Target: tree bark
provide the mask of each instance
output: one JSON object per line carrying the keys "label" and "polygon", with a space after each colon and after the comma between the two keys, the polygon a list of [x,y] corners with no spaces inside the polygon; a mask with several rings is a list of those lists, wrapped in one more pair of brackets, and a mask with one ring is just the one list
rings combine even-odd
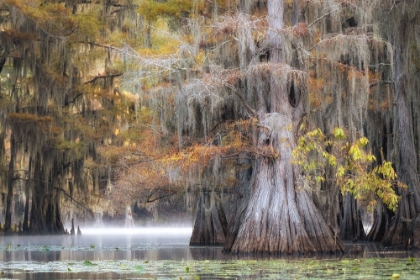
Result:
{"label": "tree bark", "polygon": [[267,36],[270,50],[269,55],[269,62],[262,71],[266,71],[268,75],[262,75],[257,84],[269,83],[269,91],[265,91],[265,87],[257,87],[258,105],[258,116],[260,128],[257,145],[262,154],[257,159],[255,166],[255,180],[251,191],[250,200],[236,238],[230,250],[234,253],[303,254],[343,251],[344,247],[340,239],[334,235],[327,225],[307,192],[304,182],[300,179],[298,166],[291,164],[292,151],[296,144],[297,127],[304,113],[304,103],[301,89],[295,86],[293,75],[290,84],[284,84],[284,75],[289,75],[283,64],[281,32],[283,28],[283,1],[276,1],[272,0],[267,2],[269,26]]}
{"label": "tree bark", "polygon": [[200,192],[200,196],[198,202],[198,210],[196,216],[192,234],[190,241],[190,246],[205,245],[223,245],[225,241],[226,229],[227,223],[224,211],[219,199],[214,196],[216,196],[215,192],[205,190]]}
{"label": "tree bark", "polygon": [[7,234],[11,234],[12,232],[12,211],[13,211],[12,207],[14,178],[15,174],[15,163],[17,154],[16,151],[17,151],[16,144],[16,140],[13,133],[12,133],[10,141],[10,158],[8,174],[7,179],[7,190],[6,201],[5,218],[4,233]]}
{"label": "tree bark", "polygon": [[381,202],[378,202],[377,206],[374,212],[374,218],[372,226],[366,238],[368,241],[379,242],[382,240],[385,234],[387,229],[389,228],[390,216],[387,209],[384,206]]}
{"label": "tree bark", "polygon": [[[417,158],[414,143],[411,114],[409,107],[407,98],[406,85],[408,82],[406,76],[400,76],[396,83],[397,96],[396,105],[398,124],[397,130],[398,138],[399,163],[397,169],[399,176],[399,180],[407,185],[407,189],[398,188],[401,199],[395,215],[385,236],[382,242],[384,246],[409,246],[411,242],[409,228],[412,226],[408,223],[413,220],[420,212],[420,188],[417,169]],[[397,55],[397,60],[399,59]]]}
{"label": "tree bark", "polygon": [[416,88],[410,86],[414,81],[408,61],[412,50],[411,43],[414,37],[415,31],[415,27],[414,19],[410,19],[408,10],[401,11],[395,10],[393,16],[397,17],[398,22],[391,30],[390,36],[395,49],[394,61],[395,77],[396,114],[397,122],[397,145],[399,157],[397,161],[397,169],[400,181],[407,185],[407,189],[399,189],[399,194],[401,198],[397,211],[382,242],[383,246],[407,246],[411,247],[412,243],[420,244],[420,235],[413,236],[413,232],[420,232],[415,228],[411,228],[419,223],[412,223],[416,218],[420,212],[420,186],[417,159],[417,152],[414,145],[413,122],[413,113],[410,109],[410,94],[413,95]]}
{"label": "tree bark", "polygon": [[240,227],[243,222],[245,213],[249,202],[250,191],[251,187],[253,172],[252,164],[250,160],[246,158],[241,158],[238,163],[239,169],[236,175],[237,179],[237,183],[234,189],[234,193],[231,197],[227,206],[228,220],[228,225],[225,244],[224,245],[224,251],[228,252],[233,245],[235,241],[239,231]]}
{"label": "tree bark", "polygon": [[364,231],[361,216],[357,206],[357,202],[351,194],[347,193],[342,196],[341,209],[339,217],[340,233],[340,238],[344,240],[366,240],[366,235]]}
{"label": "tree bark", "polygon": [[46,189],[45,183],[42,176],[43,170],[41,167],[41,160],[38,154],[35,162],[34,175],[34,185],[32,199],[31,216],[30,214],[29,233],[32,234],[46,234],[48,233],[45,222],[45,217],[44,213],[46,205],[45,206],[47,198],[45,193]]}

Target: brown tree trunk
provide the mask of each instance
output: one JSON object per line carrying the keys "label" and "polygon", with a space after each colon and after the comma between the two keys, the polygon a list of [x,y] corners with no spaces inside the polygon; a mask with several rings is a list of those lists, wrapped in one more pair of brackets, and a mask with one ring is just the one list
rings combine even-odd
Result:
{"label": "brown tree trunk", "polygon": [[224,245],[224,251],[229,251],[233,245],[235,241],[239,231],[240,227],[243,222],[245,213],[249,202],[250,191],[252,182],[252,170],[253,170],[251,161],[245,157],[240,159],[238,163],[239,169],[236,175],[237,180],[237,184],[234,188],[234,193],[230,198],[227,207],[227,211],[228,215],[227,219],[228,221],[228,225],[225,244]]}
{"label": "brown tree trunk", "polygon": [[357,202],[351,194],[347,193],[342,196],[341,209],[339,217],[340,234],[340,238],[344,240],[365,240],[366,238],[360,213],[357,206]]}
{"label": "brown tree trunk", "polygon": [[224,211],[219,199],[215,197],[216,195],[214,191],[207,191],[205,190],[200,192],[200,196],[198,202],[198,210],[196,216],[192,234],[190,241],[190,246],[205,245],[223,245],[225,241],[226,229],[227,223]]}
{"label": "brown tree trunk", "polygon": [[14,177],[15,175],[15,164],[17,153],[16,145],[16,141],[13,133],[12,133],[10,141],[10,158],[8,174],[7,179],[7,190],[6,201],[5,218],[4,233],[7,234],[11,234],[12,232],[12,214],[13,208],[12,210],[13,196],[13,187],[15,179]]}
{"label": "brown tree trunk", "polygon": [[388,211],[383,205],[381,202],[378,202],[377,206],[374,212],[373,223],[371,228],[366,238],[368,241],[379,242],[382,240],[389,226],[390,215],[389,215]]}
{"label": "brown tree trunk", "polygon": [[[304,114],[304,89],[303,81],[295,82],[294,74],[288,68],[283,65],[281,33],[283,26],[283,1],[267,0],[269,26],[267,37],[270,46],[269,63],[255,70],[260,77],[256,82],[258,101],[258,116],[260,129],[257,144],[261,154],[258,158],[255,167],[255,180],[251,191],[250,200],[236,238],[229,251],[236,253],[266,253],[275,254],[316,253],[342,251],[344,247],[340,239],[334,235],[327,225],[307,192],[304,182],[300,179],[298,166],[291,164],[291,155],[296,143],[297,127]],[[267,86],[260,86],[268,82],[269,86],[267,91]],[[284,81],[292,81],[286,85]]]}
{"label": "brown tree trunk", "polygon": [[[398,138],[399,163],[397,169],[399,176],[399,180],[407,185],[408,189],[403,189],[399,188],[399,194],[401,198],[396,214],[390,225],[390,227],[382,241],[384,246],[409,246],[411,241],[411,226],[410,222],[420,213],[420,188],[417,169],[417,159],[414,144],[411,115],[407,98],[406,85],[408,82],[405,76],[401,76],[396,83],[396,94],[397,98],[396,105],[398,124],[397,130]],[[417,236],[414,238],[420,238]],[[398,55],[396,59],[398,60]]]}
{"label": "brown tree trunk", "polygon": [[[418,90],[416,83],[418,78],[410,59],[419,55],[417,53],[413,53],[418,24],[419,24],[417,11],[420,4],[416,1],[408,1],[400,6],[396,5],[388,14],[392,21],[387,21],[384,30],[395,50],[394,59],[395,112],[396,122],[396,145],[398,151],[396,161],[396,168],[400,181],[407,185],[407,189],[398,188],[398,193],[401,197],[398,208],[382,241],[383,245],[388,246],[409,246],[420,243],[420,236],[413,236],[412,233],[416,232],[420,229],[414,228],[418,225],[415,221],[420,212],[420,187],[417,158],[418,154],[414,145],[413,114],[411,103]],[[413,241],[413,237],[418,240]]]}
{"label": "brown tree trunk", "polygon": [[29,230],[29,213],[30,201],[31,195],[30,194],[28,185],[26,185],[25,190],[26,200],[25,198],[24,216],[23,225],[22,227],[23,233],[27,233]]}
{"label": "brown tree trunk", "polygon": [[45,222],[45,209],[47,200],[46,193],[46,184],[43,177],[44,171],[41,165],[42,165],[41,157],[38,153],[35,160],[34,175],[34,180],[32,196],[32,203],[30,219],[29,228],[29,234],[46,234],[48,233]]}
{"label": "brown tree trunk", "polygon": [[[54,185],[59,185],[59,167],[63,168],[62,164],[54,162],[52,170],[44,170],[48,157],[48,153],[43,154],[44,162],[38,158],[35,164],[35,171],[34,190],[32,196],[32,206],[30,219],[29,232],[32,234],[64,234],[64,227],[61,218],[59,203],[60,205],[59,196],[59,192],[54,187]],[[46,178],[52,178],[52,181],[49,181],[42,175],[46,173],[52,173]]]}

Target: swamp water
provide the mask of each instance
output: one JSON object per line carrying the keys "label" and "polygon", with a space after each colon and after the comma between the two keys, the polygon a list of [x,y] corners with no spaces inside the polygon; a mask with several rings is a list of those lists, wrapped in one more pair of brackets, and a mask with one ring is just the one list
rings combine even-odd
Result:
{"label": "swamp water", "polygon": [[351,251],[341,256],[322,258],[297,258],[291,259],[267,257],[224,255],[221,247],[189,247],[188,244],[192,228],[103,228],[101,229],[84,229],[81,236],[0,236],[0,279],[155,279],[420,279],[420,252],[388,251],[381,250],[380,245],[346,244]]}

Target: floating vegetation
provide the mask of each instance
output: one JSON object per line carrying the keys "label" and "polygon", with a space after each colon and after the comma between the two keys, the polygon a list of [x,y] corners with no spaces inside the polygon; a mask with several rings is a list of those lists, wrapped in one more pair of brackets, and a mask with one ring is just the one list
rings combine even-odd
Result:
{"label": "floating vegetation", "polygon": [[62,273],[84,273],[103,274],[112,272],[123,275],[131,279],[158,278],[195,279],[228,279],[235,278],[258,279],[278,279],[280,275],[282,279],[370,279],[420,279],[420,263],[414,258],[368,258],[363,259],[322,260],[307,259],[295,260],[282,259],[270,260],[232,260],[170,261],[155,261],[133,260],[99,261],[92,262],[88,260],[77,262],[71,262],[59,261],[42,263],[38,262],[24,262],[0,263],[0,270],[9,273],[43,273],[47,272]]}
{"label": "floating vegetation", "polygon": [[85,260],[83,263],[83,265],[87,266],[91,266],[98,265],[93,263],[89,260]]}

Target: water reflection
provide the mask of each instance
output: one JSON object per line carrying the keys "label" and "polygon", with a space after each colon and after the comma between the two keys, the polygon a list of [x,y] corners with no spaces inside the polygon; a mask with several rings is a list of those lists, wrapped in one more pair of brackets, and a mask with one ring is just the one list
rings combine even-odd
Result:
{"label": "water reflection", "polygon": [[[224,254],[221,247],[188,247],[192,228],[101,228],[99,229],[86,229],[82,230],[83,235],[69,236],[5,236],[0,238],[0,264],[2,273],[0,278],[17,279],[117,279],[126,278],[138,279],[139,275],[131,273],[121,274],[105,271],[95,272],[95,266],[91,272],[82,271],[75,273],[66,273],[67,266],[72,267],[73,263],[79,262],[79,266],[85,259],[93,262],[102,261],[118,261],[118,266],[121,261],[131,261],[136,265],[141,265],[147,261],[176,261],[181,262],[194,260],[201,261],[221,260],[229,262],[240,259],[257,260],[278,259],[278,256],[256,255],[238,255]],[[330,260],[336,261],[345,258],[352,259],[359,258],[388,258],[392,257],[403,258],[411,257],[420,258],[420,251],[405,251],[387,250],[381,247],[379,243],[346,243],[347,252],[343,255],[327,256]]]}
{"label": "water reflection", "polygon": [[84,229],[82,235],[48,236],[6,236],[0,239],[0,259],[7,262],[14,261],[38,261],[45,262],[63,260],[99,260],[138,259],[159,260],[166,259],[170,260],[175,259],[191,259],[192,257],[189,251],[188,244],[192,229],[188,228],[119,228],[97,228],[95,229]]}

